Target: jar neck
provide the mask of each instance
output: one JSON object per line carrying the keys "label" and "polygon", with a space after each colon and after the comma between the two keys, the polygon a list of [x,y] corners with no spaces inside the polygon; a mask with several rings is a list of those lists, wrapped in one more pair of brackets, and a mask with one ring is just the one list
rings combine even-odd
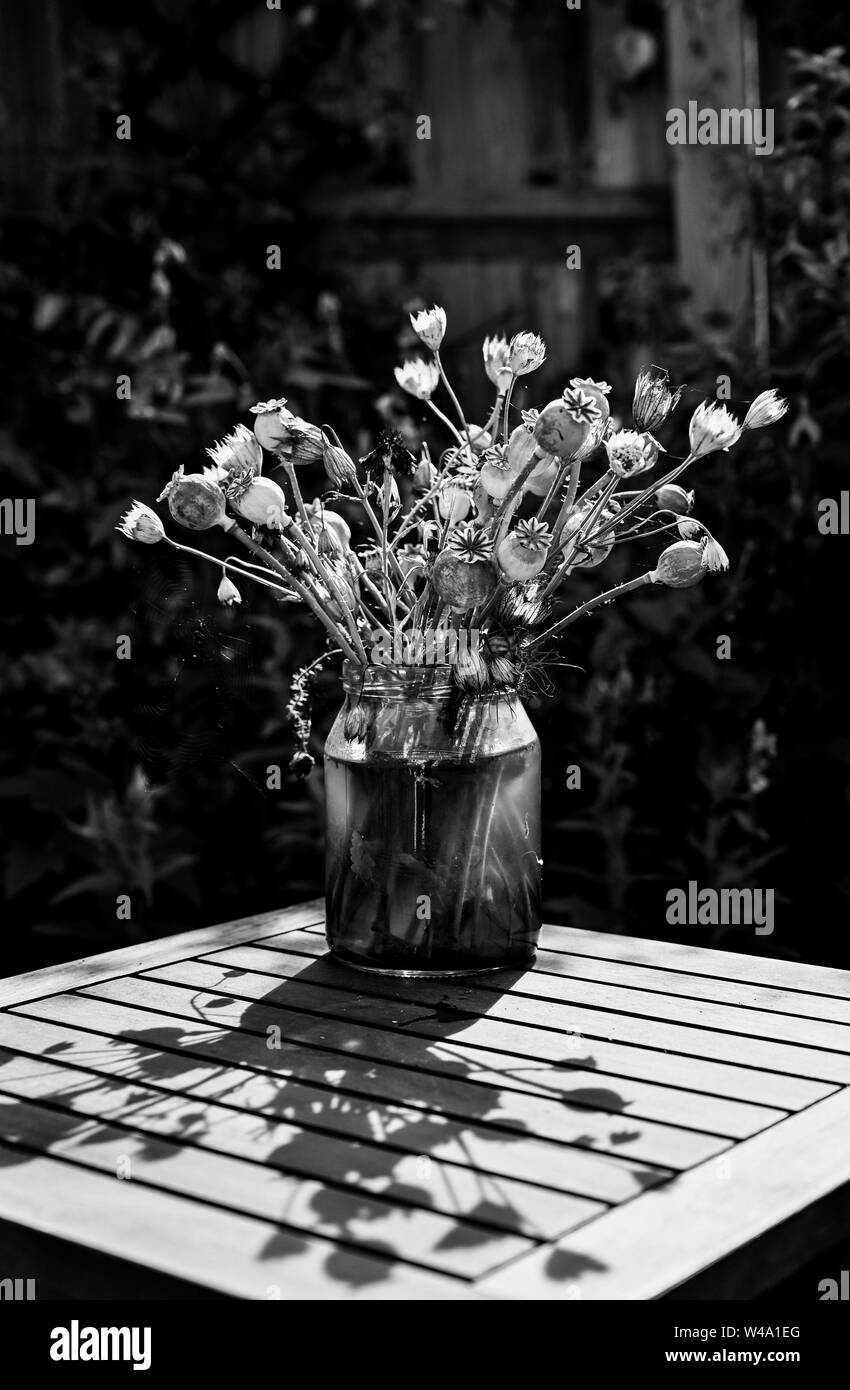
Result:
{"label": "jar neck", "polygon": [[447,665],[407,666],[379,665],[364,666],[347,660],[343,663],[342,678],[346,693],[357,698],[401,702],[418,699],[446,700],[458,692],[452,680],[452,667]]}

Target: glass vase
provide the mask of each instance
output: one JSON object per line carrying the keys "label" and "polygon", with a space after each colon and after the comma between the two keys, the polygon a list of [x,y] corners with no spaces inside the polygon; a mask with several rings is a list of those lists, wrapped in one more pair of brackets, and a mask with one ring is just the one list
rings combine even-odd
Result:
{"label": "glass vase", "polygon": [[342,675],[346,697],[325,746],[326,828],[326,929],[329,948],[340,961],[365,971],[404,976],[453,976],[527,965],[533,960],[540,927],[540,746],[518,695],[508,692],[470,698],[453,685],[450,666],[362,667],[346,661]]}

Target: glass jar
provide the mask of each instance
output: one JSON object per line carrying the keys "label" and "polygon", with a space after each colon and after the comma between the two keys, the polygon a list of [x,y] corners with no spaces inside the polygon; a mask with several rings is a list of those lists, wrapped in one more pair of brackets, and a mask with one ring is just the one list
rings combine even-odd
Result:
{"label": "glass jar", "polygon": [[337,959],[362,970],[402,976],[452,976],[526,965],[533,961],[540,925],[540,746],[520,699],[510,691],[470,698],[453,685],[450,666],[359,666],[347,661],[342,671],[346,699],[329,734],[325,749],[326,825],[326,926],[328,945]]}

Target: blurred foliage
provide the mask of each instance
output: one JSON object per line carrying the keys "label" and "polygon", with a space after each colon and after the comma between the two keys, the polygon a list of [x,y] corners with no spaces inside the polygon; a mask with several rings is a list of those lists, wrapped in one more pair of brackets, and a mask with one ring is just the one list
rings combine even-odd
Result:
{"label": "blurred foliage", "polygon": [[[685,452],[684,421],[699,398],[714,396],[721,376],[731,379],[731,407],[741,413],[760,388],[774,384],[790,397],[791,411],[777,428],[747,436],[730,457],[714,456],[690,470],[686,485],[696,489],[696,514],[718,535],[732,558],[731,572],[682,595],[653,596],[609,610],[591,629],[578,624],[563,657],[586,668],[590,680],[568,672],[559,683],[559,700],[537,718],[550,745],[549,769],[583,761],[591,774],[587,788],[560,794],[575,810],[561,821],[550,819],[547,864],[549,913],[593,927],[663,935],[664,893],[672,885],[775,887],[776,935],[756,938],[750,929],[737,930],[737,948],[849,964],[841,927],[850,893],[843,852],[848,832],[847,664],[836,616],[844,540],[818,534],[818,502],[846,486],[846,442],[850,418],[845,369],[850,353],[850,69],[840,48],[817,54],[790,51],[784,139],[753,190],[770,281],[771,351],[757,354],[721,315],[700,323],[671,267],[651,251],[605,267],[606,325],[613,376],[625,360],[619,345],[640,342],[689,389],[680,408],[679,437],[664,441],[675,454]],[[732,660],[717,660],[717,638],[731,636]],[[563,847],[584,845],[580,868]],[[717,929],[712,941],[731,945],[729,929]]]}
{"label": "blurred foliage", "polygon": [[[362,302],[354,268],[324,261],[304,195],[326,176],[334,186],[382,177],[381,96],[362,92],[354,120],[339,91],[371,40],[379,9],[365,0],[330,0],[293,8],[285,54],[260,84],[224,59],[220,39],[239,7],[222,2],[131,7],[119,33],[106,0],[83,0],[67,43],[77,124],[73,146],[49,173],[53,196],[6,217],[0,255],[5,420],[0,427],[6,495],[37,498],[35,545],[0,548],[4,744],[1,757],[5,971],[275,907],[322,891],[321,773],[298,783],[284,772],[294,742],[284,714],[293,671],[323,650],[316,626],[294,607],[282,616],[253,592],[240,609],[216,607],[217,571],[169,551],[129,547],[112,529],[130,498],[153,499],[176,466],[198,467],[205,448],[257,400],[285,393],[300,414],[331,422],[356,447],[367,437],[396,352],[402,306]],[[832,927],[846,909],[847,763],[842,637],[834,628],[842,541],[817,535],[816,499],[840,493],[849,408],[841,372],[848,353],[847,66],[837,52],[795,57],[787,142],[764,171],[761,220],[770,257],[773,360],[758,360],[719,323],[697,325],[669,268],[652,256],[610,266],[598,361],[576,365],[612,379],[622,404],[630,394],[622,343],[638,343],[690,385],[687,404],[713,393],[718,372],[731,374],[733,408],[770,383],[789,393],[794,409],[780,428],[698,466],[697,512],[731,552],[732,572],[685,594],[653,594],[576,625],[553,676],[554,696],[530,709],[544,744],[547,915],[584,926],[668,937],[663,896],[674,885],[777,887],[777,935],[740,939],[737,948],[840,961],[844,947]],[[314,754],[339,702],[331,669],[316,678]],[[115,115],[144,111],[145,127],[126,147],[114,139]],[[609,584],[633,572],[636,559],[617,551],[604,572]],[[265,270],[268,245],[281,245],[283,270]],[[732,661],[716,660],[716,638],[732,635]],[[566,768],[582,766],[582,789],[565,790]],[[577,599],[596,591],[598,572],[579,581]],[[175,23],[198,35],[175,52]],[[132,919],[117,918],[116,898],[131,895]],[[267,787],[268,766],[284,768],[280,791]],[[119,638],[130,637],[132,659],[117,659]],[[116,394],[121,376],[131,379],[130,400]]]}
{"label": "blurred foliage", "polygon": [[[132,6],[117,30],[112,6],[85,0],[65,35],[75,139],[39,173],[50,200],[10,189],[0,253],[4,418],[0,426],[6,495],[36,498],[36,542],[27,548],[5,538],[0,557],[4,601],[0,681],[5,729],[0,778],[4,827],[3,885],[6,970],[306,898],[321,888],[320,780],[299,783],[285,773],[293,739],[285,714],[291,671],[323,650],[322,638],[301,612],[288,610],[286,625],[256,591],[241,609],[221,609],[214,600],[219,573],[169,551],[131,547],[113,530],[133,497],[152,501],[176,467],[199,468],[205,448],[257,400],[287,392],[294,409],[345,428],[364,422],[364,378],[351,368],[334,267],[316,257],[316,228],[302,205],[307,184],[342,170],[351,179],[371,172],[375,157],[361,126],[346,124],[337,111],[341,69],[368,43],[375,18],[361,0],[316,4],[271,20],[289,26],[285,54],[263,85],[228,62],[218,45],[239,10],[232,3]],[[133,111],[133,140],[114,139],[116,113]],[[283,270],[266,270],[267,246],[280,245]],[[132,918],[119,920],[115,898],[130,894]],[[337,697],[331,673],[319,677],[331,706]],[[283,768],[280,791],[267,786],[272,765]],[[130,637],[131,659],[118,659],[119,638]],[[187,50],[186,24],[198,37]]]}

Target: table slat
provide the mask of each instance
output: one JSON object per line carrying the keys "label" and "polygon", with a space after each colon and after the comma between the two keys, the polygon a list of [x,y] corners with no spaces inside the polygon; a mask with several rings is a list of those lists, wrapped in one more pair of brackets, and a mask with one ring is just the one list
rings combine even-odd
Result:
{"label": "table slat", "polygon": [[[645,965],[579,953],[539,949],[527,991],[546,998],[551,982],[545,977],[554,975],[681,996],[688,999],[728,1003],[733,995],[743,1005],[804,1018],[818,1019],[850,1025],[850,999],[783,988],[777,985],[763,985],[731,980],[708,974],[688,973],[658,964]],[[328,953],[323,924],[263,938],[261,943],[264,948],[320,958]],[[488,987],[490,980],[502,977],[480,976],[476,982],[482,987]],[[714,952],[722,959],[714,964],[719,969],[725,956],[720,952]],[[662,950],[658,954],[663,955],[667,944],[661,943]],[[522,989],[522,979],[515,988]]]}
{"label": "table slat", "polygon": [[[845,1090],[784,1121],[778,1130],[767,1131],[738,1145],[731,1155],[726,1178],[720,1178],[716,1165],[702,1165],[633,1203],[623,1205],[565,1240],[518,1260],[481,1282],[480,1288],[495,1297],[536,1301],[574,1297],[610,1300],[648,1300],[676,1291],[686,1294],[687,1281],[736,1250],[753,1243],[806,1208],[829,1197],[843,1208],[848,1190],[847,1137],[850,1132],[850,1091]],[[786,1270],[775,1266],[768,1273],[779,1281]],[[784,1256],[792,1269],[795,1251],[789,1248]]]}
{"label": "table slat", "polygon": [[0,1147],[0,1218],[51,1236],[183,1279],[197,1287],[244,1299],[426,1301],[482,1300],[472,1285],[454,1278],[438,1276],[383,1256],[341,1248],[327,1240],[297,1235],[278,1225],[200,1204],[138,1183],[119,1181],[112,1175],[36,1154],[22,1155],[16,1148]]}
{"label": "table slat", "polygon": [[[580,1050],[571,1050],[568,1040],[554,1031],[512,1026],[491,1018],[441,1021],[427,1013],[405,1032],[408,1038],[446,1038],[506,1054],[627,1076],[795,1110],[827,1094],[832,1088],[824,1083],[740,1065],[731,1065],[588,1038]],[[158,1010],[172,1016],[203,1020],[228,1028],[244,1028],[262,1034],[275,1027],[291,1038],[294,1026],[306,1041],[344,1051],[351,1050],[353,1021],[323,996],[320,1005],[327,1011],[312,1014],[274,1004],[241,998],[221,988],[214,994],[141,976],[98,983],[80,993]],[[357,1049],[371,1045],[370,1034],[389,1031],[400,1043],[401,1036],[390,1008],[379,1009],[370,1001],[371,1010],[362,1011],[376,1023],[357,1018]],[[375,1026],[381,1013],[386,1021],[382,1029]]]}
{"label": "table slat", "polygon": [[[433,1004],[455,999],[458,1007],[499,1017],[511,1015],[499,1011],[506,996],[523,1000],[516,1017],[524,1021],[528,1018],[547,1026],[558,1026],[559,1013],[551,1006],[586,1006],[605,1013],[614,1012],[639,1019],[679,1023],[711,1030],[850,1053],[850,1025],[796,1017],[750,1007],[748,986],[730,983],[725,1002],[702,1001],[615,985],[549,976],[530,971],[496,982],[493,976],[454,987],[438,981],[410,982],[382,976],[357,976],[327,956],[317,959],[306,971],[303,957],[280,950],[266,950],[263,945],[246,944],[205,953],[202,962],[290,979],[308,978],[310,984],[386,998]],[[168,966],[152,972],[170,979]]]}
{"label": "table slat", "polygon": [[[167,1138],[153,1115],[145,1115],[145,1129],[138,1132],[98,1118],[81,1121],[81,1114],[8,1098],[15,1086],[14,1080],[0,1100],[0,1137],[5,1143],[66,1159],[79,1165],[111,1174],[117,1183],[121,1163],[128,1164],[133,1188],[141,1183],[203,1202],[278,1223],[293,1231],[320,1235],[440,1272],[471,1279],[504,1260],[534,1247],[533,1241],[495,1225],[469,1221],[375,1196],[365,1190],[347,1191],[282,1171],[267,1161],[263,1164]],[[494,1214],[499,1202],[494,1199],[485,1210]],[[96,1098],[85,1093],[69,1102]]]}
{"label": "table slat", "polygon": [[[308,1016],[300,1028],[296,1016],[288,1016],[279,1048],[269,1051],[266,1035],[235,1029],[229,1032],[187,1016],[168,1021],[160,1012],[72,993],[41,1000],[15,1008],[12,1016],[52,1020],[83,1030],[81,1046],[103,1052],[106,1040],[115,1039],[115,1047],[149,1046],[165,1053],[165,1070],[173,1066],[169,1053],[182,1055],[189,1072],[199,1059],[211,1058],[260,1072],[328,1082],[335,1076],[345,1077],[354,1089],[439,1108],[479,1109],[481,1104],[497,1104],[519,1123],[540,1124],[540,1132],[556,1139],[563,1121],[598,1111],[623,1117],[627,1124],[642,1119],[733,1138],[745,1137],[783,1118],[788,1111],[587,1070],[577,1064],[568,1068],[530,1059],[512,1059],[504,1054],[451,1041],[420,1040],[401,1034],[365,1028],[358,1033],[359,1048],[352,1052],[348,1033],[334,1047],[329,1039],[317,1045],[314,1020]],[[529,1112],[528,1104],[545,1107]]]}
{"label": "table slat", "polygon": [[[195,1063],[175,1057],[170,1077],[161,1050],[116,1039],[96,1050],[91,1035],[38,1020],[0,1015],[0,1046],[33,1058],[50,1053],[63,1065],[81,1067],[95,1075],[118,1075],[191,1096],[193,1100],[221,1098],[232,1107],[277,1118],[299,1118],[313,1128],[367,1142],[379,1134],[383,1141],[417,1154],[428,1153],[510,1176],[523,1177],[525,1163],[534,1181],[542,1184],[558,1159],[546,1145],[526,1144],[521,1152],[516,1143],[525,1135],[557,1144],[569,1144],[679,1170],[726,1150],[730,1140],[683,1129],[556,1105],[539,1098],[441,1079],[429,1106],[412,1076],[397,1069],[340,1066],[340,1058],[326,1053],[314,1085],[293,1076],[291,1064],[284,1074],[253,1075],[226,1063],[220,1048],[212,1058],[198,1047]],[[449,1118],[463,1123],[449,1128],[453,1152],[444,1154],[439,1146],[441,1126],[447,1127]],[[423,1146],[423,1133],[438,1144]],[[398,1088],[397,1076],[404,1077],[404,1088]],[[415,1106],[404,1099],[415,1095]]]}
{"label": "table slat", "polygon": [[694,1026],[669,1023],[644,1017],[504,995],[485,995],[486,1007],[480,1007],[481,992],[469,988],[448,992],[443,984],[431,993],[422,982],[413,987],[411,1000],[395,986],[389,998],[310,984],[303,975],[279,980],[251,971],[210,965],[200,960],[176,962],[144,972],[144,976],[246,999],[264,1000],[287,1008],[304,1009],[354,1021],[368,1019],[398,1028],[411,1027],[416,1032],[422,1017],[439,1020],[447,1012],[461,1021],[484,1018],[513,1027],[516,1051],[524,1050],[523,1034],[547,1030],[557,1034],[579,1033],[590,1048],[598,1039],[679,1053],[683,1056],[751,1066],[799,1077],[844,1084],[850,1083],[850,1052],[829,1051]]}

